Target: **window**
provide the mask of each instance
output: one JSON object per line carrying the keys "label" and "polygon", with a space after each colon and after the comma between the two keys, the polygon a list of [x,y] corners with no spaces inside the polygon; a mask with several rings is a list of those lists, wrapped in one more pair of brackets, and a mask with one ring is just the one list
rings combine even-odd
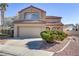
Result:
{"label": "window", "polygon": [[28,20],[39,20],[40,18],[40,14],[38,13],[26,13],[25,15],[25,19]]}
{"label": "window", "polygon": [[56,30],[55,26],[54,28],[53,26],[52,30]]}
{"label": "window", "polygon": [[50,28],[48,27],[46,27],[46,30],[50,30]]}

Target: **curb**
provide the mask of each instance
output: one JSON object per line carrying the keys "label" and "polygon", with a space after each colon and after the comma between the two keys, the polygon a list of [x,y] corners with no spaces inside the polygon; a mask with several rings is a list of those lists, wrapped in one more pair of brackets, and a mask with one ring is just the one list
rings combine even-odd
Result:
{"label": "curb", "polygon": [[71,37],[68,38],[69,40],[64,47],[59,50],[55,52],[54,52],[53,56],[54,55],[58,53],[63,51],[70,43],[72,39],[71,38]]}

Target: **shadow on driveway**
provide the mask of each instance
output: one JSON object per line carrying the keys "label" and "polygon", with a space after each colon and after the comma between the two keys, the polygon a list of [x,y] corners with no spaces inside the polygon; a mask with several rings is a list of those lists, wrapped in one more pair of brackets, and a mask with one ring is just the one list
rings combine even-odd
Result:
{"label": "shadow on driveway", "polygon": [[35,49],[39,50],[44,41],[30,41],[32,42],[29,42],[25,45],[30,49]]}
{"label": "shadow on driveway", "polygon": [[61,44],[59,42],[55,42],[50,44],[45,42],[46,41],[30,41],[32,42],[28,42],[26,45],[27,48],[32,49],[39,50],[43,49],[47,49],[54,46],[54,45],[59,44]]}

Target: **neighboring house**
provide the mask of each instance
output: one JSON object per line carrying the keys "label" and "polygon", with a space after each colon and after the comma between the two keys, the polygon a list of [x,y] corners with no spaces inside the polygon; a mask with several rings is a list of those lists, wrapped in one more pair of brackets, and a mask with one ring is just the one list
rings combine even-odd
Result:
{"label": "neighboring house", "polygon": [[40,37],[40,32],[46,30],[47,28],[51,30],[58,30],[62,31],[63,29],[63,24],[61,22],[61,18],[63,17],[55,16],[46,16],[46,11],[43,10],[33,6],[28,6],[30,7],[25,8],[20,11],[19,10],[17,17],[15,22],[14,20],[14,37],[28,38],[29,37],[35,38]]}
{"label": "neighboring house", "polygon": [[63,31],[71,31],[75,29],[75,28],[74,24],[67,24],[63,26]]}
{"label": "neighboring house", "polygon": [[74,24],[76,25],[72,24],[67,24],[63,26],[63,31],[78,31],[79,29],[79,24]]}
{"label": "neighboring house", "polygon": [[79,24],[76,24],[75,27],[76,27],[76,31],[79,31]]}
{"label": "neighboring house", "polygon": [[79,25],[78,24],[76,25],[71,24],[67,24],[63,26],[63,30],[66,34],[71,35],[79,35]]}

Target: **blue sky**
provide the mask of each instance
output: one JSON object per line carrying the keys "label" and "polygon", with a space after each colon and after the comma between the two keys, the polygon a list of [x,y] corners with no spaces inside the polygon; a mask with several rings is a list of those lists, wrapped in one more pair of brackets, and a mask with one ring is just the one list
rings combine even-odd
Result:
{"label": "blue sky", "polygon": [[74,24],[79,23],[79,4],[75,3],[76,4],[71,3],[67,4],[69,3],[62,3],[64,4],[60,3],[36,3],[38,4],[34,3],[35,4],[31,3],[12,3],[8,4],[9,6],[7,8],[6,12],[6,16],[14,16],[18,13],[17,12],[24,8],[28,7],[28,6],[32,5],[36,7],[40,8],[46,11],[47,12],[46,15],[49,16],[61,16],[62,18],[61,22],[62,21],[64,24]]}

